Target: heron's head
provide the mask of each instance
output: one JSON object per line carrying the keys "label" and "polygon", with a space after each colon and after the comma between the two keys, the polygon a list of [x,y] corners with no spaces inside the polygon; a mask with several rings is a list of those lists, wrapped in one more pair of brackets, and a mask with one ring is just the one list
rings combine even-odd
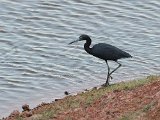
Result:
{"label": "heron's head", "polygon": [[79,36],[79,41],[90,39],[90,37],[88,36],[89,35],[83,34]]}
{"label": "heron's head", "polygon": [[87,35],[85,34],[81,34],[83,35],[80,35],[78,39],[69,43],[70,44],[80,41],[87,40],[91,38]]}

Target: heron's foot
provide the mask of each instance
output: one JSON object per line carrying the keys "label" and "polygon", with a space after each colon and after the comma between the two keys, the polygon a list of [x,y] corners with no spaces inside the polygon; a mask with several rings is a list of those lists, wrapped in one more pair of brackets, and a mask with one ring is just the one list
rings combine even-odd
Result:
{"label": "heron's foot", "polygon": [[109,83],[107,83],[103,84],[100,86],[105,87],[109,86]]}

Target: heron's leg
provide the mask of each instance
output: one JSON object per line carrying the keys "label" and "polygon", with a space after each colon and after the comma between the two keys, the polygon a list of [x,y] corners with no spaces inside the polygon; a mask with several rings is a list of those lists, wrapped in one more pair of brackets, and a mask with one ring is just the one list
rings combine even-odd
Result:
{"label": "heron's leg", "polygon": [[110,76],[110,68],[108,62],[106,60],[106,62],[108,69],[108,79],[111,78],[112,80],[112,76]]}
{"label": "heron's leg", "polygon": [[105,84],[103,85],[108,86],[109,84],[109,80],[110,74],[110,70],[107,60],[106,61],[106,62],[108,70],[107,79]]}
{"label": "heron's leg", "polygon": [[121,64],[117,61],[115,62],[119,64],[119,66],[112,71],[109,75],[109,76],[114,72],[120,67],[121,67]]}

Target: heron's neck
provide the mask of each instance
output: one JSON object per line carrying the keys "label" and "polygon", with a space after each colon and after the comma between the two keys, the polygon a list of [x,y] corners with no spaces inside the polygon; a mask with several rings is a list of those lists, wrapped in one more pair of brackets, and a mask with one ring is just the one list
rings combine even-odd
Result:
{"label": "heron's neck", "polygon": [[87,39],[85,45],[84,43],[84,48],[87,53],[91,54],[92,52],[92,48],[90,48],[91,43],[91,39],[89,39],[91,38]]}

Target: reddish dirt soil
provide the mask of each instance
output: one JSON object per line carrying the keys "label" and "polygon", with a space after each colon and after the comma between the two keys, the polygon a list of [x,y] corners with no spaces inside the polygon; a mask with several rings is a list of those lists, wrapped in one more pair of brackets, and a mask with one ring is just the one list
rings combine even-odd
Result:
{"label": "reddish dirt soil", "polygon": [[116,120],[118,119],[130,117],[130,118],[124,120],[136,119],[134,120],[160,120],[160,81],[156,81],[156,82],[145,85],[132,90],[128,90],[116,91],[108,93],[98,100],[96,101],[90,106],[86,108],[82,107],[71,111],[67,111],[64,113],[58,114],[60,115],[53,119],[56,120],[66,120],[64,119],[69,118],[72,120]]}
{"label": "reddish dirt soil", "polygon": [[[82,104],[79,108],[67,110],[68,111],[58,113],[58,115],[52,119],[55,120],[116,120],[120,119],[125,120],[160,120],[160,78],[159,80],[136,88],[131,90],[117,90],[110,92],[109,92],[104,95],[99,99],[95,101],[91,105],[87,106],[87,107]],[[42,105],[35,109],[29,111],[27,112],[32,112],[32,116],[38,113],[38,111],[42,111],[42,110],[46,109],[46,105]],[[13,117],[9,117],[4,120],[14,120],[14,114]],[[30,120],[29,116],[24,120]],[[47,104],[48,107],[51,104]],[[19,114],[21,113],[16,113]]]}

